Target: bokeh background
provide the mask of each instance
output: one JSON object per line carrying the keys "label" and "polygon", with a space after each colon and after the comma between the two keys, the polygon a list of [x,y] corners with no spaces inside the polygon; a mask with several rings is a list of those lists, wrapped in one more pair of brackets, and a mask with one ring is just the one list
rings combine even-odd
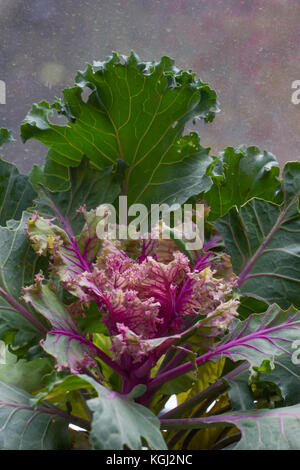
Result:
{"label": "bokeh background", "polygon": [[64,87],[72,85],[77,70],[85,68],[86,61],[102,60],[114,50],[127,55],[133,50],[145,61],[157,60],[164,54],[174,58],[179,68],[193,69],[201,79],[207,82],[218,92],[221,110],[212,124],[197,124],[196,128],[202,137],[202,145],[211,147],[213,155],[229,146],[236,146],[241,144],[256,145],[274,153],[282,165],[287,160],[300,160],[300,105],[291,104],[292,82],[300,79],[300,0],[50,0],[0,0],[0,80],[6,81],[7,91],[6,105],[0,105],[0,126],[12,129],[16,142],[0,150],[5,159],[16,163],[21,170],[28,172],[34,163],[41,163],[48,149],[38,142],[30,141],[24,145],[19,138],[19,126],[33,103],[45,99],[52,102]]}

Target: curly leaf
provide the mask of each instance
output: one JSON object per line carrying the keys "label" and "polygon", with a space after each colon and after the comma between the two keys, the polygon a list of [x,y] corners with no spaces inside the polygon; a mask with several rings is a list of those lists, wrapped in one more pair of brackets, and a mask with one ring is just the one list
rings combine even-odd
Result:
{"label": "curly leaf", "polygon": [[270,201],[274,201],[281,187],[279,179],[278,179],[280,171],[276,158],[270,153],[266,151],[262,152],[256,147],[251,147],[247,148],[243,146],[235,149],[231,147],[225,149],[216,160],[211,175],[213,182],[211,189],[207,193],[200,195],[210,207],[209,220],[213,221],[225,215],[234,206],[239,207],[252,198],[255,197]]}
{"label": "curly leaf", "polygon": [[[210,188],[211,181],[205,174],[211,159],[208,155],[208,150],[201,147],[197,134],[193,133],[182,136],[186,123],[192,119],[212,120],[217,109],[216,95],[207,84],[195,79],[195,74],[179,70],[174,67],[174,61],[164,56],[159,63],[142,63],[134,53],[127,57],[120,57],[115,53],[104,62],[88,65],[86,70],[77,74],[75,87],[63,90],[63,100],[57,100],[52,106],[44,101],[33,106],[21,127],[21,135],[24,142],[33,137],[47,145],[50,149],[48,156],[60,165],[77,167],[85,154],[98,170],[117,165],[117,161],[122,161],[127,167],[125,180],[123,186],[123,192],[128,194],[130,204],[138,201],[147,205],[163,202],[170,204],[183,202],[193,195]],[[50,118],[54,110],[68,119],[66,125],[58,125],[51,123]],[[85,86],[91,90],[87,101],[82,100],[82,93]]]}

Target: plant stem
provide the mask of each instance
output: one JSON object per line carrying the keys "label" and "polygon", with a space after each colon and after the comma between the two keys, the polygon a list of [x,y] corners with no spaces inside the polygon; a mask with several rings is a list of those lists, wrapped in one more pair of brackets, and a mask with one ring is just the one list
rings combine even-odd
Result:
{"label": "plant stem", "polygon": [[[171,419],[161,420],[161,429],[187,429],[185,430],[192,429],[199,429],[205,427],[208,425],[212,425],[216,426],[218,425],[231,424],[226,422],[226,419],[223,419],[222,416],[215,415],[211,416],[197,418],[193,418]],[[229,411],[229,407],[227,407],[221,412]]]}
{"label": "plant stem", "polygon": [[97,356],[111,368],[116,372],[122,376],[126,376],[126,374],[124,370],[115,362],[104,352],[88,339],[78,334],[69,331],[52,329],[49,333],[50,334],[54,334],[71,337],[71,339],[74,339],[92,348],[97,352]]}
{"label": "plant stem", "polygon": [[[200,417],[207,409],[210,405],[218,396],[226,391],[229,387],[225,381],[232,379],[236,375],[237,375],[248,368],[248,364],[245,360],[244,362],[223,377],[219,379],[213,384],[197,394],[193,397],[177,407],[164,414],[159,418],[166,419],[178,417],[192,408],[193,408],[198,404],[202,403],[198,409],[192,414],[191,418],[196,418]],[[167,444],[170,449],[186,434],[186,430],[179,430],[170,438]]]}
{"label": "plant stem", "polygon": [[[163,367],[163,363],[161,366],[156,376],[160,375],[161,373],[165,373],[166,371],[171,369],[175,367],[186,357],[188,353],[185,351],[176,351],[176,348],[174,348],[173,351],[175,351],[175,355],[170,359],[170,362],[166,363]],[[172,351],[172,349],[171,348],[168,352]]]}
{"label": "plant stem", "polygon": [[[187,434],[182,443],[182,448],[185,449],[189,447],[189,445],[199,431],[198,427],[193,429],[189,430],[183,430],[176,432],[174,436],[172,437],[174,438],[178,435],[180,435],[180,438]],[[196,414],[191,417],[193,418],[199,418],[198,413],[194,413]],[[225,410],[223,407],[223,412],[224,412],[231,408],[229,407],[225,407]],[[223,431],[222,432],[221,430],[220,435],[222,435]]]}
{"label": "plant stem", "polygon": [[210,449],[211,450],[219,450],[223,449],[227,446],[231,444],[239,441],[241,437],[241,433],[239,432],[238,432],[225,437],[224,437],[216,442]]}
{"label": "plant stem", "polygon": [[176,349],[174,349],[170,348],[166,353],[164,358],[157,372],[157,375],[161,373],[167,366],[174,357],[176,354]]}
{"label": "plant stem", "polygon": [[216,382],[211,385],[204,390],[195,395],[180,405],[173,409],[165,413],[160,417],[163,419],[167,419],[174,418],[180,416],[184,413],[193,408],[204,400],[213,396],[214,398],[216,393],[218,395],[226,391],[230,387],[225,383],[248,368],[249,364],[245,361],[238,366],[223,377],[219,378]]}
{"label": "plant stem", "polygon": [[[210,397],[210,399],[206,399],[199,408],[197,408],[196,412],[192,414],[191,418],[201,417],[202,414],[206,411],[208,407],[215,398],[219,395],[216,390],[216,394]],[[167,443],[169,449],[172,449],[175,444],[182,438],[183,438],[186,433],[186,430],[180,430],[176,432],[175,433]],[[165,416],[164,414],[163,417]]]}
{"label": "plant stem", "polygon": [[63,226],[63,227],[69,238],[73,251],[75,254],[80,263],[80,267],[81,267],[83,271],[87,271],[90,272],[90,268],[87,262],[82,255],[78,247],[77,241],[75,236],[74,235],[72,228],[67,218],[62,215],[55,206],[52,202],[51,199],[49,202],[52,209]]}
{"label": "plant stem", "polygon": [[[195,361],[197,366],[208,361],[214,357],[227,353],[230,357],[230,349],[243,345],[251,348],[258,349],[253,346],[249,345],[249,342],[258,338],[262,338],[273,344],[273,342],[270,334],[275,331],[277,331],[285,327],[299,329],[300,320],[292,321],[292,319],[278,325],[271,327],[267,324],[264,328],[259,327],[257,330],[245,336],[241,336],[247,324],[237,337],[232,339],[232,333],[226,341],[216,345],[215,349],[211,350],[199,357]],[[175,368],[162,373],[154,378],[148,385],[147,393],[143,397],[143,401],[150,398],[162,384],[190,371],[195,367],[195,364],[191,362],[187,362]],[[281,347],[277,346],[279,349],[283,349]],[[250,318],[249,316],[248,323]]]}

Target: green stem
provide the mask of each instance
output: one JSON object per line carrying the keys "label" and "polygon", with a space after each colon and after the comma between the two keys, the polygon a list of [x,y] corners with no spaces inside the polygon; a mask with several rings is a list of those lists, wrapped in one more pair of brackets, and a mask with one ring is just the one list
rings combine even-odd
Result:
{"label": "green stem", "polygon": [[[183,438],[186,433],[186,430],[179,430],[173,435],[167,443],[169,449],[172,449],[177,442],[182,438]],[[208,407],[211,403],[216,397],[214,396],[210,398],[212,399],[206,399],[204,402],[191,417],[193,418],[198,417],[199,417],[206,411]]]}
{"label": "green stem", "polygon": [[223,449],[229,445],[231,444],[239,441],[241,437],[241,433],[239,432],[238,432],[225,437],[224,437],[216,442],[210,449],[211,450],[219,450]]}
{"label": "green stem", "polygon": [[[215,415],[197,418],[168,419],[160,419],[161,425],[161,429],[166,429],[164,430],[171,429],[198,429],[206,427],[209,425],[214,426],[220,426],[218,425],[224,426],[224,423],[227,424],[225,418],[224,420],[220,419],[216,414]],[[218,411],[218,415],[225,413],[230,410],[230,406],[227,406],[222,409]],[[234,426],[234,424],[231,425]]]}

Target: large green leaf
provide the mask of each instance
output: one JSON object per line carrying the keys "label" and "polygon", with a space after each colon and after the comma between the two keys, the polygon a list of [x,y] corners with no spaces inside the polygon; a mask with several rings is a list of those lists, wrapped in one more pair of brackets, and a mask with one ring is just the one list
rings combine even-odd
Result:
{"label": "large green leaf", "polygon": [[136,395],[145,392],[143,385],[143,390],[139,391],[140,385],[136,388],[130,396],[123,396],[97,383],[90,377],[83,375],[82,378],[91,383],[97,392],[98,396],[97,398],[90,399],[87,403],[93,414],[93,418],[90,439],[94,449],[99,450],[121,450],[126,446],[131,449],[138,450],[142,448],[143,444],[142,440],[146,440],[149,447],[153,450],[162,450],[167,448],[160,431],[160,424],[158,418],[147,408],[134,402]]}
{"label": "large green leaf", "polygon": [[210,207],[209,220],[215,220],[224,215],[234,206],[239,207],[252,198],[255,197],[270,201],[273,201],[282,186],[278,178],[280,171],[276,158],[270,153],[266,151],[262,152],[256,147],[240,147],[235,149],[230,147],[223,151],[216,161],[211,174],[213,184],[211,188],[207,193],[202,195]]}
{"label": "large green leaf", "polygon": [[[134,53],[127,57],[120,57],[115,53],[104,62],[88,65],[86,70],[77,74],[75,87],[63,90],[63,100],[57,100],[52,106],[44,101],[33,106],[21,127],[21,136],[25,142],[30,138],[38,139],[50,148],[49,157],[59,164],[67,167],[79,165],[84,155],[99,169],[114,166],[121,160],[127,168],[126,177],[123,186],[123,194],[128,194],[129,204],[140,202],[147,204],[165,202],[170,204],[183,202],[193,195],[209,189],[211,183],[209,178],[205,176],[208,166],[212,161],[208,154],[208,150],[201,147],[197,134],[182,135],[187,122],[197,118],[211,121],[217,109],[216,95],[207,84],[195,79],[195,73],[181,71],[174,67],[174,61],[164,56],[159,63],[142,63]],[[67,124],[59,125],[53,124],[49,119],[55,110],[67,119]],[[82,92],[87,87],[91,91],[87,100],[82,99]]]}
{"label": "large green leaf", "polygon": [[[236,450],[300,450],[300,444],[299,438],[300,430],[300,406],[297,405],[288,407],[272,409],[266,409],[243,411],[228,413],[218,416],[211,416],[192,420],[186,419],[179,424],[184,428],[188,429],[195,428],[202,428],[210,425],[214,426],[228,423],[238,427],[241,432],[241,438],[238,443],[230,447]],[[170,429],[178,427],[179,421],[175,420],[162,420],[162,426]]]}
{"label": "large green leaf", "polygon": [[93,387],[78,375],[67,375],[70,373],[66,370],[58,373],[56,369],[52,369],[51,373],[44,376],[42,382],[43,386],[31,401],[31,404],[36,407],[44,401],[50,403],[63,410],[67,410],[70,414],[72,411],[72,419],[74,424],[82,425],[83,429],[89,429],[89,422],[92,415],[86,404],[86,398],[88,393],[90,392],[89,397],[95,395]]}
{"label": "large green leaf", "polygon": [[46,393],[52,396],[65,394],[65,393],[81,389],[92,390],[93,388],[91,384],[86,382],[81,376],[77,375],[66,375],[66,371],[58,374],[56,370],[52,370],[52,372],[44,377],[43,382],[47,389]]}
{"label": "large green leaf", "polygon": [[283,308],[287,308],[292,304],[300,308],[300,245],[299,241],[300,225],[300,215],[298,209],[298,201],[300,193],[300,162],[290,162],[285,165],[283,182],[284,200],[282,204],[278,205],[254,198],[239,209],[233,208],[228,215],[218,220],[216,225],[224,240],[226,248],[231,257],[234,272],[239,275],[239,283],[242,293],[268,303],[276,302]]}
{"label": "large green leaf", "polygon": [[0,381],[0,450],[67,450],[70,446],[68,428],[69,420],[62,417],[60,411],[46,404],[41,407],[34,409],[31,405],[30,400],[34,397],[23,390]]}
{"label": "large green leaf", "polygon": [[[5,299],[0,298],[0,338],[4,339],[9,338],[9,342],[15,346],[20,346],[36,337],[37,332],[33,325],[17,312],[11,309],[10,304],[4,300]],[[11,334],[13,335],[13,339],[11,339]]]}

